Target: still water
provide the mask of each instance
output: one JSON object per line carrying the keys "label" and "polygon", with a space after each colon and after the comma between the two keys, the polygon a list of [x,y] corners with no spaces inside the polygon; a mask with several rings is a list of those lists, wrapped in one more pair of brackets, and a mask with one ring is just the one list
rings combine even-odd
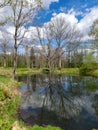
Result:
{"label": "still water", "polygon": [[61,127],[64,130],[91,130],[94,128],[98,128],[98,77],[92,77],[86,76],[88,77],[71,76],[51,75],[33,75],[31,76],[23,76],[18,77],[18,81],[23,81],[24,85],[20,88],[21,93],[22,103],[20,107],[20,117],[26,124],[34,126],[33,125],[35,124],[42,125],[42,126],[49,125]]}

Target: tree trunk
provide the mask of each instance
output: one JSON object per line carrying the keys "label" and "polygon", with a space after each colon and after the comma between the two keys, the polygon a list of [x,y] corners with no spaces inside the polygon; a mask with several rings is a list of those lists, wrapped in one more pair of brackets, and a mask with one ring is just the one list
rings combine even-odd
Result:
{"label": "tree trunk", "polygon": [[25,48],[26,56],[26,64],[27,68],[30,68],[30,61],[29,50],[29,46],[27,44]]}
{"label": "tree trunk", "polygon": [[68,51],[68,68],[71,68],[71,53],[72,52]]}
{"label": "tree trunk", "polygon": [[26,57],[27,68],[30,68],[30,60],[28,54]]}
{"label": "tree trunk", "polygon": [[61,69],[61,66],[62,62],[61,57],[59,57],[58,60],[58,68]]}
{"label": "tree trunk", "polygon": [[17,30],[18,32],[17,26],[15,30],[15,34],[14,41],[15,39],[14,47],[14,51],[13,64],[13,74],[12,77],[14,81],[15,79],[16,74],[17,62]]}
{"label": "tree trunk", "polygon": [[14,48],[14,58],[13,65],[14,63],[13,69],[13,73],[12,77],[15,81],[16,72],[17,64],[17,47],[15,43]]}
{"label": "tree trunk", "polygon": [[62,57],[61,59],[62,55],[61,52],[60,41],[58,43],[58,49],[57,53],[58,57],[58,68],[61,69],[61,67]]}
{"label": "tree trunk", "polygon": [[3,57],[4,61],[4,67],[6,67],[6,54],[4,54],[4,59]]}

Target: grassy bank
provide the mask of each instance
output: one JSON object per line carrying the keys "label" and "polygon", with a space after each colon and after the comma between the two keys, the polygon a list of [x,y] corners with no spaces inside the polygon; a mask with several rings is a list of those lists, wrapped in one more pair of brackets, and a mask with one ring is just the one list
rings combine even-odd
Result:
{"label": "grassy bank", "polygon": [[[42,73],[42,69],[36,69],[22,68],[17,68],[16,73],[16,75],[21,75],[34,74]],[[0,75],[6,75],[10,77],[12,76],[13,69],[11,68],[5,68],[1,67],[0,70]]]}
{"label": "grassy bank", "polygon": [[55,74],[59,74],[64,75],[62,74],[73,76],[79,75],[79,68],[63,68],[59,70],[57,69],[52,70],[52,73]]}
{"label": "grassy bank", "polygon": [[[47,70],[48,70],[50,69],[44,68],[36,68],[32,69],[26,68],[17,68],[16,73],[16,75],[26,75],[30,74],[28,75],[37,74],[43,74],[43,72],[45,72],[45,69],[47,74]],[[79,68],[65,68],[59,69],[61,70],[54,68],[56,69],[52,69],[51,72],[52,74],[56,74],[67,75],[74,76],[79,75]],[[11,77],[12,75],[12,70],[13,72],[12,68],[5,68],[1,67],[0,70],[0,75],[6,75],[7,77]],[[87,74],[87,75],[98,76],[98,69],[95,70],[91,71],[90,70]]]}
{"label": "grassy bank", "polygon": [[[28,75],[32,74],[30,75],[35,74],[41,74],[46,71],[42,71],[44,70],[49,70],[46,68],[36,68],[32,69],[26,68],[17,68],[16,73],[18,75],[25,75],[30,74]],[[59,69],[61,70],[54,68],[56,69],[53,69],[52,68],[51,73],[55,74],[59,74],[74,75],[79,75],[79,69],[77,68],[65,68]],[[2,75],[6,75],[11,77],[12,75],[12,68],[0,68],[0,74]]]}
{"label": "grassy bank", "polygon": [[16,95],[18,95],[18,91],[17,86],[18,86],[21,84],[17,82],[12,80],[11,78],[4,75],[3,75],[1,76],[0,77],[0,129],[3,130],[10,130],[12,128],[13,124],[15,121],[17,117],[17,112],[18,106],[20,102],[20,100],[18,96]]}
{"label": "grassy bank", "polygon": [[[50,70],[46,68],[34,69],[22,68],[18,68],[17,71],[17,75],[24,75],[29,74],[30,75],[35,74],[39,74],[48,73],[49,71]],[[61,70],[54,68],[56,69],[52,69],[51,72],[53,74],[59,74],[64,75],[62,74],[67,75],[71,75],[76,76],[74,75],[79,75],[79,69],[77,68],[65,68],[59,69]]]}

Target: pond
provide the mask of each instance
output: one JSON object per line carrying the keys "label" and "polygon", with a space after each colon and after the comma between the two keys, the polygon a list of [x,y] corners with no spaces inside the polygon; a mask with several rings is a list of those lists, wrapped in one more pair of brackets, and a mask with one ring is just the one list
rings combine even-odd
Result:
{"label": "pond", "polygon": [[48,75],[44,74],[42,75],[22,76],[18,77],[18,81],[23,81],[24,85],[20,88],[22,101],[19,112],[20,113],[20,117],[26,124],[31,125],[37,124],[42,126],[49,125],[61,127],[61,129],[66,130],[91,130],[94,128],[98,128],[98,77],[92,77],[88,76],[84,77],[74,76]]}

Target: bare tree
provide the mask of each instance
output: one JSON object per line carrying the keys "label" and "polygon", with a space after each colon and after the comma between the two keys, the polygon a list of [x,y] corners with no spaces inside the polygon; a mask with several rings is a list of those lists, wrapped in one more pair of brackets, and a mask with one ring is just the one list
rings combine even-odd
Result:
{"label": "bare tree", "polygon": [[12,47],[11,43],[10,45],[10,39],[9,41],[10,37],[7,32],[3,31],[1,33],[2,38],[0,38],[0,49],[3,54],[4,66],[5,68],[6,66],[6,59],[7,53],[9,53]]}
{"label": "bare tree", "polygon": [[27,68],[30,68],[30,49],[28,45],[25,46],[25,50],[26,60]]}
{"label": "bare tree", "polygon": [[[12,23],[15,29],[13,36],[14,38],[14,57],[13,61],[14,65],[13,70],[13,79],[15,79],[15,75],[17,66],[17,50],[19,46],[20,45],[22,44],[27,30],[28,24],[31,22],[35,15],[36,9],[38,9],[38,8],[41,4],[40,0],[35,0],[31,1],[25,0],[11,0],[10,3],[9,7],[10,7],[12,13],[12,17],[11,15],[9,19],[11,20],[8,22]],[[24,27],[24,31],[23,29]]]}
{"label": "bare tree", "polygon": [[56,52],[55,50],[56,54],[56,58],[58,59],[58,66],[60,69],[62,64],[61,61],[62,55],[63,55],[65,51],[69,51],[69,52],[71,51],[79,45],[81,37],[82,36],[78,30],[77,30],[75,25],[72,25],[69,23],[68,22],[65,18],[61,17],[57,17],[51,21],[50,24],[52,30],[51,30],[55,41],[56,47]]}
{"label": "bare tree", "polygon": [[30,52],[30,64],[31,68],[37,67],[36,66],[36,60],[35,51],[33,47],[31,47]]}
{"label": "bare tree", "polygon": [[52,27],[48,25],[47,27],[47,23],[44,27],[43,29],[42,27],[42,29],[38,27],[36,28],[37,32],[37,36],[36,36],[39,42],[40,46],[40,54],[42,58],[43,56],[43,61],[45,61],[46,67],[48,67],[50,70],[51,71],[52,66],[53,68],[54,57],[55,55],[54,50],[53,37],[52,32],[50,28]]}
{"label": "bare tree", "polygon": [[52,20],[49,24],[50,27],[51,25],[51,31],[55,41],[56,47],[56,57],[58,60],[58,65],[60,69],[61,67],[61,55],[62,51],[61,53],[63,47],[65,46],[65,41],[64,43],[66,36],[66,35],[65,31],[68,26],[68,23],[64,21],[66,20],[62,18],[56,18]]}
{"label": "bare tree", "polygon": [[71,25],[65,18],[61,17],[56,17],[56,18],[50,21],[49,23],[45,24],[43,28],[41,28],[37,27],[37,39],[38,39],[42,49],[41,50],[40,52],[44,59],[46,59],[46,63],[48,64],[47,68],[48,67],[51,69],[55,63],[58,67],[59,68],[61,68],[62,64],[62,57],[65,52],[67,52],[69,58],[68,59],[69,65],[70,63],[71,51],[74,51],[76,47],[77,48],[80,44],[80,41],[82,36],[78,30],[77,30],[75,25]]}
{"label": "bare tree", "polygon": [[94,38],[98,40],[98,18],[97,21],[96,19],[91,27],[90,35],[94,37]]}

